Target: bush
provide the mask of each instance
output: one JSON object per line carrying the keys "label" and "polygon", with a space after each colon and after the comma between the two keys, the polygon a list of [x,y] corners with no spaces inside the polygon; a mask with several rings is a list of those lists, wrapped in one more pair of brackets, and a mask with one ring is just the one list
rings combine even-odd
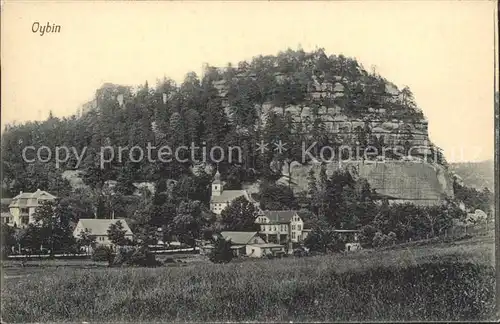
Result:
{"label": "bush", "polygon": [[373,247],[378,247],[383,245],[384,235],[383,236],[382,232],[378,231],[378,233],[377,231],[373,237],[372,244]]}
{"label": "bush", "polygon": [[134,266],[155,267],[161,265],[162,263],[156,259],[155,255],[150,251],[148,247],[142,246],[138,248],[137,247],[123,246],[125,247],[120,247],[114,259],[113,264],[115,266]]}
{"label": "bush", "polygon": [[93,250],[92,255],[92,260],[95,261],[106,261],[110,263],[110,265],[113,261],[113,252],[111,248],[106,246],[98,246]]}
{"label": "bush", "polygon": [[388,233],[387,238],[387,243],[388,245],[392,245],[396,243],[397,237],[397,235],[393,232],[392,231]]}
{"label": "bush", "polygon": [[233,256],[233,254],[231,248],[231,241],[227,241],[223,238],[221,236],[216,239],[214,243],[214,247],[210,253],[209,256],[209,260],[214,263],[228,263],[232,260]]}

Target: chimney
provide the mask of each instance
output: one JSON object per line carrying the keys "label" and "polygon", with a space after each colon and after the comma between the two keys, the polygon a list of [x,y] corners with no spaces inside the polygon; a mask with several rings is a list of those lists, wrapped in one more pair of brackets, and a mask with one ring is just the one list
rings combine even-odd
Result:
{"label": "chimney", "polygon": [[167,102],[167,94],[165,93],[162,94],[163,98],[163,103],[166,104]]}
{"label": "chimney", "polygon": [[24,191],[20,191],[19,194],[21,195],[23,192]]}

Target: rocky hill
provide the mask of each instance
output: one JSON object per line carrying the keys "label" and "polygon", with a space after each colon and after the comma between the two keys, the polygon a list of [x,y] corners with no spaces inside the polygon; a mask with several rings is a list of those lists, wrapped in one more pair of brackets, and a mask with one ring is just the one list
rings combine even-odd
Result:
{"label": "rocky hill", "polygon": [[[314,165],[315,159],[303,159],[302,144],[317,143],[311,153],[335,162],[328,165],[331,170],[353,164],[360,176],[366,177],[379,193],[401,200],[428,204],[438,202],[443,195],[451,195],[446,163],[439,149],[433,145],[428,135],[428,123],[408,87],[401,89],[375,72],[367,72],[355,59],[337,55],[327,55],[322,49],[307,53],[301,50],[286,50],[274,56],[259,56],[233,67],[218,68],[206,65],[202,77],[190,72],[180,86],[168,79],[161,80],[153,89],[146,83],[133,91],[128,87],[109,83],[97,90],[93,100],[84,105],[74,117],[61,119],[51,116],[47,121],[9,126],[2,139],[3,184],[13,193],[31,188],[56,186],[56,175],[62,171],[78,168],[86,183],[96,187],[109,180],[116,180],[121,183],[154,182],[166,178],[179,179],[183,174],[191,173],[192,162],[151,162],[144,159],[138,162],[112,160],[101,169],[96,159],[102,146],[146,147],[149,142],[156,146],[167,145],[173,148],[191,144],[210,147],[219,146],[228,151],[229,147],[237,145],[243,147],[237,162],[225,160],[218,164],[222,174],[227,175],[236,164],[243,170],[240,181],[244,183],[263,178],[276,162],[297,161],[304,165],[292,168],[292,180],[296,181],[295,191],[302,190],[307,169]],[[54,164],[25,164],[19,144],[54,147],[62,145],[73,147],[80,153],[86,147],[86,155],[79,165],[75,156],[71,156],[59,170],[54,170]],[[279,141],[287,144],[286,150],[278,152],[269,148],[265,154],[257,154],[258,143],[274,144]],[[376,149],[368,156],[360,156],[367,148]],[[195,159],[203,158],[205,153],[197,151]],[[186,151],[182,158],[193,158]],[[355,156],[350,155],[349,149],[356,152]],[[340,158],[349,162],[337,163]]]}

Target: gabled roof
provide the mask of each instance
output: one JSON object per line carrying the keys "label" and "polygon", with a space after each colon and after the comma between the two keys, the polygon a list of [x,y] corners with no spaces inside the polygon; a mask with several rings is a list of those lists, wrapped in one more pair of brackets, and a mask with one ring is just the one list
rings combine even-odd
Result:
{"label": "gabled roof", "polygon": [[[13,198],[11,203],[10,203],[9,207],[38,207],[38,200],[53,200],[57,198],[57,197],[45,191],[39,189],[33,193],[25,192],[20,192],[20,194]],[[33,201],[34,198],[37,201]]]}
{"label": "gabled roof", "polygon": [[36,189],[38,190],[32,193],[26,192],[20,192],[20,194],[13,198],[13,200],[22,199],[36,198],[40,199],[54,199],[57,197],[45,191],[38,189]]}
{"label": "gabled roof", "polygon": [[[77,230],[79,224],[84,228],[90,230],[92,235],[108,235],[107,230],[109,229],[110,225],[115,223],[119,221],[121,222],[126,233],[125,235],[133,235],[133,234],[127,223],[124,219],[80,219],[75,230]],[[80,234],[79,232],[74,234]]]}
{"label": "gabled roof", "polygon": [[235,199],[241,196],[246,196],[245,190],[225,190],[218,196],[212,196],[211,198],[211,202],[214,203],[229,203]]}
{"label": "gabled roof", "polygon": [[290,223],[292,218],[297,215],[298,215],[297,211],[292,210],[288,210],[276,211],[264,210],[266,211],[262,211],[262,216],[263,216],[267,217],[270,221],[270,223]]}
{"label": "gabled roof", "polygon": [[224,239],[231,239],[231,243],[236,244],[241,244],[245,245],[250,243],[250,242],[257,234],[257,232],[252,232],[232,231],[225,231],[221,232],[221,236],[222,235]]}

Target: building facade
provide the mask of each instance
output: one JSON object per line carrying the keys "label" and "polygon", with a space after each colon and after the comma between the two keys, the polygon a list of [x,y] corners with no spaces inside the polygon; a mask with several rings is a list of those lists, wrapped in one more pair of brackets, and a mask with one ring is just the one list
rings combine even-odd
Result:
{"label": "building facade", "polygon": [[133,233],[127,223],[124,219],[80,219],[77,224],[73,232],[73,236],[77,239],[81,237],[82,232],[88,231],[90,235],[94,236],[96,239],[96,244],[99,245],[110,246],[114,244],[110,240],[107,232],[111,224],[114,224],[120,221],[123,227],[126,232],[124,237],[133,240]]}
{"label": "building facade", "polygon": [[267,242],[273,242],[278,244],[290,242],[302,242],[305,238],[308,232],[304,230],[304,223],[302,218],[297,211],[290,210],[278,211],[270,211],[266,210],[259,213],[254,222],[259,225],[261,234],[265,235]]}
{"label": "building facade", "polygon": [[32,193],[26,192],[21,192],[15,197],[14,197],[9,205],[9,211],[11,215],[9,225],[22,228],[27,226],[27,225],[35,222],[34,216],[37,208],[45,201],[55,201],[57,197],[43,190],[37,189],[37,191]]}
{"label": "building facade", "polygon": [[[233,255],[237,257],[242,256],[257,258],[265,257],[270,255],[275,256],[279,256],[285,253],[285,247],[279,244],[267,243],[259,236],[258,232],[228,231],[222,231],[221,235],[223,239],[231,241],[231,250],[233,251]],[[208,244],[201,247],[201,253],[207,255],[213,248],[213,244]]]}
{"label": "building facade", "polygon": [[255,203],[246,190],[223,190],[223,183],[220,178],[220,173],[217,171],[212,182],[211,191],[210,210],[219,216],[223,210],[235,199],[242,196],[250,202]]}
{"label": "building facade", "polygon": [[1,220],[2,224],[9,225],[11,225],[12,227],[13,218],[10,212],[9,205],[11,204],[12,200],[13,199],[7,198],[2,198],[1,201]]}

